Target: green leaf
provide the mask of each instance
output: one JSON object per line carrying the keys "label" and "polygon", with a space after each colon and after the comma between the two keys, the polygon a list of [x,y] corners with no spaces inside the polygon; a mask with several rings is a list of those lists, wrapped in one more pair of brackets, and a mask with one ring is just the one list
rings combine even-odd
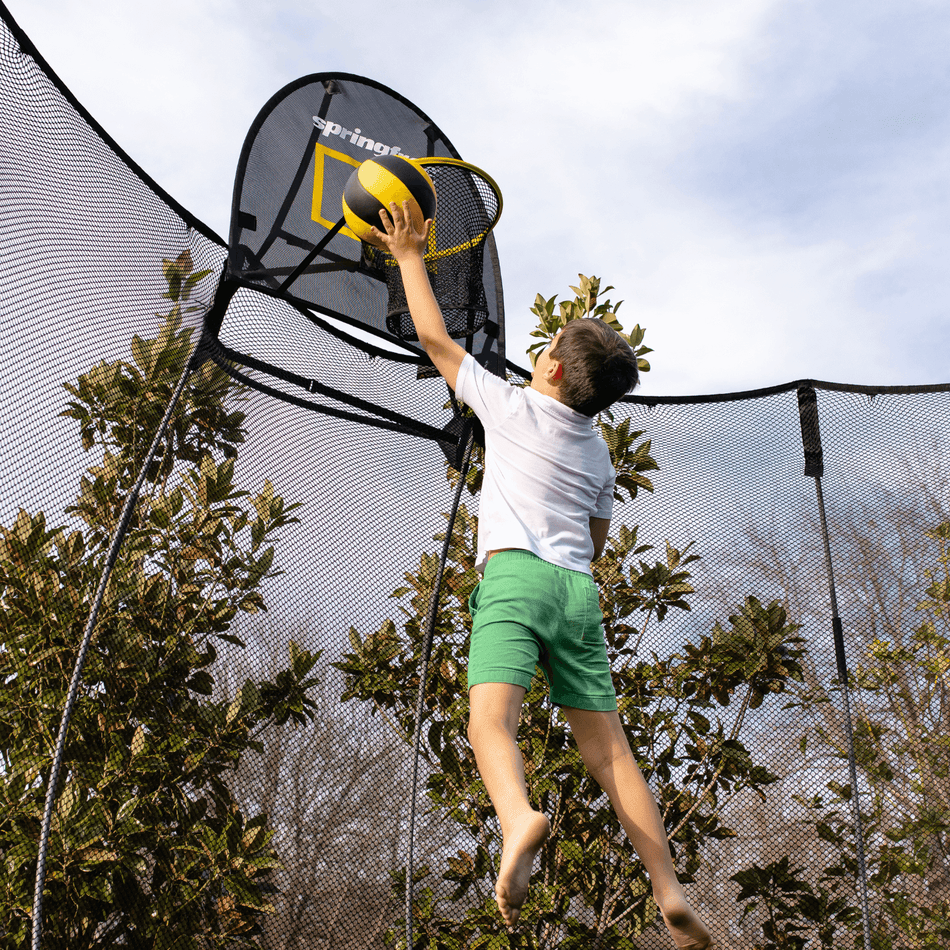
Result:
{"label": "green leaf", "polygon": [[146,745],[146,738],[144,728],[140,725],[135,731],[131,745],[131,752],[133,757],[139,756],[145,751]]}

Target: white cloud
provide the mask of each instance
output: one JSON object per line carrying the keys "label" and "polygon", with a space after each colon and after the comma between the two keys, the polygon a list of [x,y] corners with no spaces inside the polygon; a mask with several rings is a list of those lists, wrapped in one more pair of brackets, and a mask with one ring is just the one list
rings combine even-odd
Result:
{"label": "white cloud", "polygon": [[599,2],[583,9],[567,2],[365,0],[358,10],[287,0],[270,6],[233,0],[147,2],[43,0],[35,5],[12,0],[12,13],[78,97],[141,165],[181,202],[226,237],[233,173],[248,126],[268,98],[288,81],[314,71],[348,71],[389,84],[434,118],[465,156],[496,176],[505,194],[505,212],[497,232],[508,313],[509,357],[523,363],[534,293],[564,293],[579,271],[602,275],[617,286],[628,319],[642,320],[658,353],[643,389],[663,393],[745,388],[807,376],[866,382],[930,382],[947,377],[935,340],[947,331],[945,259],[950,191],[944,182],[949,133],[941,117],[949,83],[939,53],[950,26],[945,6],[925,0],[900,5],[777,0]]}

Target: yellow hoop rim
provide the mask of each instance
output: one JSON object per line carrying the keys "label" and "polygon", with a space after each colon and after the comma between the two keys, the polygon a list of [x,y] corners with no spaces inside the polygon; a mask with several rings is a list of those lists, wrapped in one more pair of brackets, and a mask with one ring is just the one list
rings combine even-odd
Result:
{"label": "yellow hoop rim", "polygon": [[[473,238],[463,243],[450,248],[439,251],[433,251],[424,255],[424,261],[430,262],[445,258],[475,247],[482,242],[496,225],[501,215],[503,208],[503,198],[500,188],[492,177],[482,169],[475,165],[452,157],[434,157],[408,159],[423,169],[427,166],[440,165],[448,165],[462,168],[472,172],[486,181],[494,192],[498,200],[498,209],[489,227]],[[392,267],[398,266],[394,258],[386,250],[379,249],[385,256],[383,262],[385,266]]]}

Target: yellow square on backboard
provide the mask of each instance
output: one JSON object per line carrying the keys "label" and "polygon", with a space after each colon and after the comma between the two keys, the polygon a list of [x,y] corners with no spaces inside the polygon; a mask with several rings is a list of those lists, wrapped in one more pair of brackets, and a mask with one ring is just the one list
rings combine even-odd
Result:
{"label": "yellow square on backboard", "polygon": [[[317,143],[315,148],[313,196],[311,218],[328,229],[332,228],[337,223],[324,217],[322,213],[323,188],[325,164],[328,157],[345,163],[355,168],[362,164],[361,160],[352,157]],[[359,242],[359,239],[353,231],[345,226],[338,232]],[[338,213],[342,214],[342,208]]]}

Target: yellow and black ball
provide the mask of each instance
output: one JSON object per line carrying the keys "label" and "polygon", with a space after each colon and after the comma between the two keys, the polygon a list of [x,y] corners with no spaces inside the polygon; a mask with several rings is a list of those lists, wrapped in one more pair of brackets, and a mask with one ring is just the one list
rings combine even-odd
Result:
{"label": "yellow and black ball", "polygon": [[390,201],[400,206],[408,199],[413,223],[419,230],[427,219],[434,218],[436,209],[436,193],[431,179],[422,166],[411,159],[398,155],[386,155],[364,161],[352,174],[345,187],[343,198],[343,211],[347,226],[362,240],[374,244],[370,230],[373,226],[385,231],[379,213],[382,208],[389,212]]}

